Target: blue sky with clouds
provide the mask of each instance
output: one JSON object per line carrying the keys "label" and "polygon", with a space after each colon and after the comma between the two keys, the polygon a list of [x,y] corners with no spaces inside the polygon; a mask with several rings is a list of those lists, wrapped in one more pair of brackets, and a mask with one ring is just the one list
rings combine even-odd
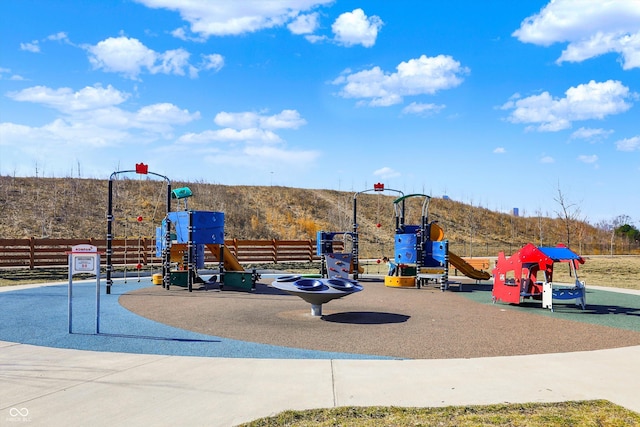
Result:
{"label": "blue sky with clouds", "polygon": [[640,0],[419,1],[285,0],[158,0],[48,1],[23,0],[0,3],[0,175],[106,178],[114,171],[132,169],[138,161],[173,180],[195,180],[220,184],[275,185],[360,191],[382,182],[392,189],[443,196],[504,212],[518,206],[521,213],[555,215],[558,189],[593,223],[626,214],[640,224]]}

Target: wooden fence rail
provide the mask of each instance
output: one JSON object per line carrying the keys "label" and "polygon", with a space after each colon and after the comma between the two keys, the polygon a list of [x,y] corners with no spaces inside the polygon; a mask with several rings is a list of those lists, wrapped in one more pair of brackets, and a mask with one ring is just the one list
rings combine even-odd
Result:
{"label": "wooden fence rail", "polygon": [[[29,238],[27,239],[0,239],[0,268],[7,267],[22,267],[32,269],[37,267],[66,266],[68,262],[67,252],[74,246],[80,244],[90,244],[97,247],[99,252],[104,253],[106,249],[106,239],[45,239]],[[226,248],[231,251],[240,263],[271,263],[294,262],[312,262],[320,259],[316,254],[316,240],[249,240],[231,239],[225,241]],[[161,259],[156,257],[155,239],[146,238],[112,239],[112,265],[148,265],[161,264]],[[213,256],[205,250],[205,263],[214,263]],[[334,249],[340,250],[341,242],[334,242]],[[106,261],[106,256],[102,255],[102,263]]]}

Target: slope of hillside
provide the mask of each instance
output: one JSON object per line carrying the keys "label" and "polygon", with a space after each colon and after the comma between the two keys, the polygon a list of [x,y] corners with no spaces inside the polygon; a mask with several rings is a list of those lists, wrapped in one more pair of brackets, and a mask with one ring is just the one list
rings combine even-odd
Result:
{"label": "slope of hillside", "polygon": [[[315,239],[317,230],[336,231],[352,231],[354,192],[267,186],[228,186],[198,182],[192,183],[173,182],[171,188],[190,187],[194,196],[187,199],[188,209],[225,212],[225,231],[227,238],[250,239]],[[104,238],[106,231],[108,180],[64,178],[24,178],[0,176],[0,238],[48,237],[53,238]],[[495,256],[500,249],[509,252],[528,242],[550,245],[566,241],[566,231],[562,220],[540,217],[517,217],[449,200],[433,198],[429,207],[429,220],[437,220],[443,229],[453,251],[462,256]],[[114,231],[115,237],[134,236],[153,236],[166,211],[166,184],[161,181],[135,178],[115,180],[113,184],[115,224]],[[367,193],[357,196],[357,211],[361,254],[366,257],[379,257],[393,252],[394,206],[395,195],[384,193]],[[571,247],[589,244],[596,248],[608,244],[608,236],[585,223],[574,223]],[[416,197],[407,200],[406,224],[419,224],[423,198]],[[173,200],[173,210],[184,209],[184,200]],[[143,222],[136,221],[139,215]]]}

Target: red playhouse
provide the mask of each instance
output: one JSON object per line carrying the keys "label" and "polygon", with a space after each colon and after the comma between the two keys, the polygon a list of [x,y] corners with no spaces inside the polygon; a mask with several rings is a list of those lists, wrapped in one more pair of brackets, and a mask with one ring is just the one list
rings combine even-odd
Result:
{"label": "red playhouse", "polygon": [[[585,282],[579,280],[577,274],[578,264],[584,264],[584,259],[562,244],[555,247],[538,247],[529,243],[507,259],[504,252],[500,252],[493,273],[494,281],[492,294],[494,303],[500,301],[508,303],[519,304],[525,299],[542,300],[542,308],[548,308],[553,312],[553,300],[575,300],[575,303],[585,309],[586,299]],[[569,264],[575,280],[574,284],[553,282],[553,266],[555,262],[565,262]],[[542,280],[538,280],[538,272],[542,273]]]}

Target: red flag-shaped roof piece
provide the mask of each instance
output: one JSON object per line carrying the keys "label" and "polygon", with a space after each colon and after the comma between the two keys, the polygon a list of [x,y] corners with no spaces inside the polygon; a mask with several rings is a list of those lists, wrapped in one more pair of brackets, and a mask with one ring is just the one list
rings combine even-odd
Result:
{"label": "red flag-shaped roof piece", "polygon": [[136,173],[141,174],[148,174],[148,165],[147,165],[143,163],[137,163],[135,169]]}

